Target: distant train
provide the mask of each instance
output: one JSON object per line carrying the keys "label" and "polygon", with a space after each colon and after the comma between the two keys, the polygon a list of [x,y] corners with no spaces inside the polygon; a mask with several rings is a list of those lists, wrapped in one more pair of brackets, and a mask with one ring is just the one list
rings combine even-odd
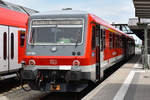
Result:
{"label": "distant train", "polygon": [[23,68],[22,75],[22,79],[28,82],[29,86],[34,90],[62,92],[78,92],[84,89],[88,85],[89,81],[94,83],[101,80],[103,77],[104,70],[108,68],[122,60],[128,58],[135,53],[135,43],[133,38],[116,29],[106,22],[100,18],[92,14],[86,12],[69,10],[63,10],[61,11],[50,11],[52,12],[34,14],[29,17],[27,34],[26,41],[26,45],[24,61],[22,61]]}
{"label": "distant train", "polygon": [[17,5],[6,2],[0,1],[0,41],[1,39],[0,46],[0,80],[6,79],[9,78],[16,77],[16,72],[19,72],[22,67],[21,64],[21,62],[24,56],[25,52],[24,44],[25,38],[26,29],[28,17],[28,14],[27,14],[25,9],[27,9],[27,8],[23,9],[23,6],[21,9],[21,6],[17,6]]}

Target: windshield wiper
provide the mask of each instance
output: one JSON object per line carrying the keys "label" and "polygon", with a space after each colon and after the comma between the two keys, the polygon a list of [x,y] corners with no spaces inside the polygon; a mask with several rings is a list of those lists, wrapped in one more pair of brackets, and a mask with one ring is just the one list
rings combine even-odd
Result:
{"label": "windshield wiper", "polygon": [[79,40],[77,39],[75,47],[75,49],[78,45]]}

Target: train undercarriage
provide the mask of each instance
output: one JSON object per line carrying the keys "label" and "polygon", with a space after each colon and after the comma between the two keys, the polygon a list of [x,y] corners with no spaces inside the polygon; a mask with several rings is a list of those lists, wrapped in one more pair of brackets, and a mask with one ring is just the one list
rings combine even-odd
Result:
{"label": "train undercarriage", "polygon": [[87,87],[89,83],[91,83],[90,81],[85,78],[91,75],[90,74],[90,73],[77,72],[73,71],[66,71],[50,70],[38,70],[30,71],[32,70],[27,70],[22,72],[22,76],[23,80],[27,82],[31,88],[33,90],[37,90],[51,92],[79,92],[86,88]]}

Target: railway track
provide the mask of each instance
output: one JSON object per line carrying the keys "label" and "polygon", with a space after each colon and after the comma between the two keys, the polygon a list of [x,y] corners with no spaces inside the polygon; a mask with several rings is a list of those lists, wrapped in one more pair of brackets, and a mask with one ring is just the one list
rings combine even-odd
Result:
{"label": "railway track", "polygon": [[[40,97],[45,95],[46,93],[45,94],[40,92],[36,91],[25,92],[22,88],[19,81],[16,79],[9,79],[1,81],[0,82],[0,100],[38,100],[39,97],[40,99]],[[27,87],[29,86],[25,85],[23,86]]]}
{"label": "railway track", "polygon": [[[0,94],[0,100],[79,100],[83,97],[93,89],[97,86],[96,85],[94,86],[89,87],[83,91],[79,93],[45,93],[37,91],[31,91],[27,92],[22,89],[18,80],[12,79],[8,80],[7,80],[3,82],[0,82],[0,89],[1,87]],[[108,77],[118,69],[126,62],[128,61],[124,61],[116,65],[113,66],[116,66],[111,68],[111,69],[106,70],[106,75],[104,79],[104,81]],[[5,86],[9,83],[10,84],[11,82],[11,85],[9,86]],[[97,83],[98,86],[101,83]],[[25,87],[28,87],[26,84]]]}

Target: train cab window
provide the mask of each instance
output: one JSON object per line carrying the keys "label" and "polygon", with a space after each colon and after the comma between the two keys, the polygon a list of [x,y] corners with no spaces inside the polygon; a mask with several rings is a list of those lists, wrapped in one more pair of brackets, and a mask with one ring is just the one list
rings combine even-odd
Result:
{"label": "train cab window", "polygon": [[21,31],[20,34],[20,46],[23,47],[24,46],[25,38],[25,31]]}
{"label": "train cab window", "polygon": [[115,48],[115,33],[113,33],[113,48]]}
{"label": "train cab window", "polygon": [[109,48],[112,49],[112,32],[109,32]]}
{"label": "train cab window", "polygon": [[96,35],[95,30],[96,32],[96,27],[94,25],[92,28],[92,50],[95,50],[96,45],[95,41],[96,39]]}
{"label": "train cab window", "polygon": [[[40,20],[35,20],[31,23],[32,25],[31,31],[29,37],[30,40],[28,42],[33,45],[81,45],[83,41],[83,29],[84,27],[83,22],[85,22],[81,19],[71,20],[73,19],[62,19],[58,20],[54,19],[52,20],[44,20],[38,21]],[[44,26],[48,24],[47,23],[51,26],[50,27]]]}
{"label": "train cab window", "polygon": [[14,57],[14,35],[15,34],[11,33],[11,59],[15,58]]}
{"label": "train cab window", "polygon": [[7,56],[7,34],[8,33],[4,32],[3,37],[3,59],[6,60]]}

